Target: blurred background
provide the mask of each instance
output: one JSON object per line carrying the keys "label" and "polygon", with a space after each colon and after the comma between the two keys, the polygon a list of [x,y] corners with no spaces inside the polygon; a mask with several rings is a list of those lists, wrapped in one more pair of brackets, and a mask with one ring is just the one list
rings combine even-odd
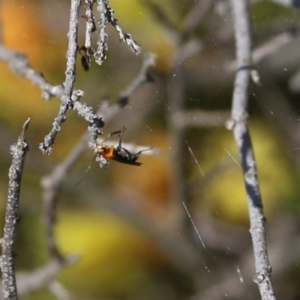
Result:
{"label": "blurred background", "polygon": [[[65,256],[76,252],[81,256],[77,262],[62,269],[52,280],[21,299],[183,299],[259,299],[258,288],[252,281],[254,266],[246,198],[237,148],[232,134],[224,125],[230,114],[234,72],[235,48],[231,14],[229,1],[195,0],[111,0],[110,4],[121,27],[132,36],[144,49],[137,57],[121,42],[115,28],[108,26],[108,48],[107,59],[101,67],[93,63],[88,73],[83,69],[78,55],[77,75],[75,87],[86,92],[83,101],[97,110],[106,100],[110,107],[117,102],[122,92],[132,83],[140,69],[147,52],[156,54],[156,65],[148,71],[155,81],[142,86],[130,96],[129,104],[102,128],[105,136],[126,126],[123,142],[158,149],[154,155],[141,155],[142,166],[138,167],[112,162],[103,170],[95,161],[79,185],[75,185],[84,174],[93,157],[92,151],[87,149],[62,181],[57,201],[57,221],[55,225],[55,235],[59,248]],[[249,113],[250,130],[257,160],[258,172],[267,222],[270,261],[273,268],[274,287],[278,297],[288,300],[299,299],[300,259],[299,185],[300,181],[300,137],[299,133],[300,111],[300,46],[299,31],[300,11],[286,1],[251,1],[250,14],[253,30],[254,63],[261,76],[261,85],[251,85]],[[59,107],[59,100],[54,98],[47,102],[42,100],[41,91],[29,81],[14,74],[5,62],[0,63],[0,170],[0,189],[2,224],[5,211],[10,160],[9,147],[16,141],[25,120],[30,116],[31,122],[27,138],[30,148],[26,158],[20,202],[21,221],[18,227],[16,267],[20,271],[34,271],[49,261],[46,239],[41,179],[52,172],[71,152],[89,126],[75,111],[69,111],[50,156],[44,156],[38,147],[50,129]],[[63,84],[65,68],[70,1],[9,0],[1,1],[0,36],[4,45],[27,55],[33,68],[41,72],[54,85]],[[79,47],[84,44],[85,19],[80,21]],[[118,137],[113,137],[107,143],[113,145],[118,144]]]}

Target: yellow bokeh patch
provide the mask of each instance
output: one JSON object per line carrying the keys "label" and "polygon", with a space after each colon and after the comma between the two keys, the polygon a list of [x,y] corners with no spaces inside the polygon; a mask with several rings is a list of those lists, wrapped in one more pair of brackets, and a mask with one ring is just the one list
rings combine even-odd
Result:
{"label": "yellow bokeh patch", "polygon": [[146,259],[152,256],[151,243],[129,224],[106,212],[98,213],[87,210],[85,211],[63,212],[56,230],[59,244],[64,253],[80,253],[80,260],[74,265],[62,271],[60,279],[76,291],[85,295],[108,294],[123,294],[134,285],[145,279],[144,269],[147,264]]}

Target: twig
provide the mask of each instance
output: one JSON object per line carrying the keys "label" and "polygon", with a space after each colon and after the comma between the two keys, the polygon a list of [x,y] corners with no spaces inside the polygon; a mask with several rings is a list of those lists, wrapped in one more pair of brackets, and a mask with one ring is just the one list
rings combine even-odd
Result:
{"label": "twig", "polygon": [[48,284],[48,287],[51,292],[55,295],[57,299],[62,300],[68,300],[72,299],[72,298],[69,292],[65,289],[63,285],[56,280],[54,280]]}
{"label": "twig", "polygon": [[148,72],[149,68],[155,66],[156,60],[156,56],[157,55],[150,53],[146,55],[145,56],[143,62],[143,63],[139,72],[130,85],[121,93],[118,101],[118,105],[122,108],[123,108],[128,104],[130,96],[144,84],[147,83],[153,82],[153,78],[152,77]]}
{"label": "twig", "polygon": [[[63,87],[59,85],[55,86],[49,83],[44,77],[42,73],[38,72],[32,68],[28,60],[26,55],[12,50],[2,46],[0,46],[0,60],[8,62],[13,72],[20,76],[24,77],[28,79],[34,84],[38,86],[42,91],[42,96],[44,100],[50,100],[51,97],[56,97],[62,99],[64,92]],[[69,109],[73,108],[73,109],[78,111],[78,114],[91,124],[95,124],[95,129],[94,129],[97,135],[99,128],[104,127],[104,123],[101,117],[97,116],[94,112],[92,108],[80,101],[80,100],[84,95],[83,91],[79,90],[73,90],[71,98],[73,106],[69,104]],[[47,153],[49,153],[50,149],[44,149],[47,147],[43,144],[41,144],[40,148]],[[57,126],[57,121],[53,122],[53,126]],[[60,127],[55,128],[59,131]]]}
{"label": "twig", "polygon": [[100,110],[97,114],[104,115],[107,123],[114,118],[129,102],[130,96],[144,84],[152,82],[153,80],[151,76],[148,72],[149,68],[154,67],[156,60],[156,56],[150,53],[145,56],[143,63],[139,72],[135,79],[130,84],[125,90],[124,92],[121,92],[116,104],[109,106],[106,101],[102,102]]}
{"label": "twig", "polygon": [[141,46],[132,38],[131,34],[124,32],[120,26],[118,24],[118,20],[113,17],[114,13],[114,10],[110,7],[108,3],[110,1],[106,0],[98,0],[99,3],[103,1],[104,3],[106,16],[107,22],[108,22],[113,26],[114,26],[117,31],[119,35],[120,40],[126,43],[128,47],[133,53],[137,55],[138,54],[141,52]]}
{"label": "twig", "polygon": [[61,98],[61,103],[58,115],[54,120],[50,133],[44,138],[44,142],[40,145],[40,149],[45,153],[49,154],[53,151],[51,145],[54,144],[55,138],[57,134],[60,130],[61,125],[67,118],[66,114],[67,110],[73,107],[71,98],[73,91],[75,81],[76,77],[76,66],[77,46],[79,10],[81,0],[72,0],[71,3],[70,17],[68,37],[69,41],[68,45],[67,58],[67,64],[65,73],[66,77],[63,85],[64,87],[64,93]]}
{"label": "twig", "polygon": [[180,127],[213,127],[224,126],[230,115],[230,111],[213,111],[189,110],[191,111],[184,110],[186,111],[181,111],[176,113],[173,115],[174,119],[174,122]]}
{"label": "twig", "polygon": [[173,61],[173,65],[177,65],[181,64],[189,58],[196,55],[203,49],[203,45],[202,44],[199,40],[195,39],[191,39],[191,40],[180,46],[177,50],[174,56]]}
{"label": "twig", "polygon": [[63,93],[63,87],[59,85],[55,86],[50,84],[44,77],[42,73],[38,72],[32,68],[28,60],[27,56],[21,53],[14,51],[3,46],[0,46],[0,60],[8,62],[11,69],[15,73],[20,76],[28,79],[34,84],[38,86],[42,91],[42,98],[45,100],[49,100],[53,97],[60,97]]}
{"label": "twig", "polygon": [[3,295],[5,299],[18,299],[16,283],[14,259],[15,255],[14,248],[16,236],[16,225],[19,219],[18,212],[21,183],[23,167],[26,153],[28,150],[28,145],[25,139],[25,135],[31,119],[27,119],[23,126],[22,132],[18,139],[17,143],[10,147],[10,151],[12,155],[12,162],[9,171],[9,186],[5,219],[4,231],[4,235],[1,241],[2,248],[2,252],[0,265],[2,273]]}
{"label": "twig", "polygon": [[183,21],[182,29],[183,35],[185,35],[193,31],[197,26],[203,19],[205,15],[206,15],[213,5],[215,1],[209,0],[204,0],[200,1],[197,1],[185,18],[184,23]]}
{"label": "twig", "polygon": [[[73,264],[77,261],[79,256],[73,254],[66,257],[64,261],[61,261],[53,259],[46,264],[39,268],[33,271],[27,272],[17,272],[16,277],[18,293],[18,296],[23,297],[36,290],[41,288],[51,282],[60,270],[66,266]],[[0,296],[0,300],[5,299]]]}
{"label": "twig", "polygon": [[95,31],[96,30],[95,19],[94,15],[93,14],[93,7],[95,0],[85,0],[86,13],[84,17],[86,20],[86,24],[85,43],[85,47],[87,48],[91,48],[91,33]]}
{"label": "twig", "polygon": [[[279,50],[282,47],[294,40],[295,36],[292,32],[284,32],[272,38],[263,44],[254,49],[252,53],[252,63],[257,64],[263,60],[263,59]],[[226,68],[231,71],[235,70],[237,66],[237,61],[232,61],[234,62],[229,63]]]}
{"label": "twig", "polygon": [[85,0],[85,4],[86,12],[83,18],[85,18],[86,22],[85,42],[84,46],[80,48],[80,52],[82,50],[84,51],[84,55],[82,56],[81,61],[83,67],[87,72],[89,69],[91,64],[94,51],[92,47],[92,39],[91,35],[96,29],[95,18],[93,14],[93,7],[95,0]]}
{"label": "twig", "polygon": [[125,33],[122,29],[118,24],[117,19],[113,18],[114,11],[109,5],[109,0],[97,0],[98,5],[97,6],[97,10],[100,15],[98,23],[99,29],[99,39],[97,43],[97,49],[94,54],[95,60],[97,64],[101,65],[106,58],[106,54],[108,47],[106,41],[107,38],[106,27],[108,23],[115,27],[119,35],[120,40],[126,43],[129,48],[133,53],[137,55],[141,52],[141,47],[132,37],[130,33]]}
{"label": "twig", "polygon": [[64,179],[69,171],[75,163],[86,148],[87,146],[88,135],[86,133],[80,140],[78,144],[72,150],[65,160],[54,169],[51,174],[42,178],[41,183],[44,190],[43,196],[44,210],[44,218],[46,229],[46,235],[49,253],[54,258],[60,260],[63,258],[58,248],[54,235],[54,227],[56,220],[56,204],[59,191]]}
{"label": "twig", "polygon": [[81,90],[74,90],[74,85],[76,77],[76,64],[77,48],[78,26],[78,21],[80,2],[79,0],[73,0],[71,4],[70,20],[69,25],[69,31],[68,35],[69,41],[67,55],[67,65],[65,74],[66,76],[65,81],[63,85],[65,89],[63,94],[60,97],[61,103],[59,112],[52,125],[52,128],[49,134],[44,137],[44,142],[40,144],[40,148],[44,153],[49,154],[52,152],[52,146],[54,143],[56,136],[60,130],[62,124],[67,118],[66,114],[69,109],[76,109],[80,115],[86,119],[90,123],[89,127],[90,139],[90,144],[94,149],[96,146],[96,142],[97,136],[102,133],[99,128],[103,128],[104,124],[102,118],[96,115],[91,107],[79,101],[84,94]]}
{"label": "twig", "polygon": [[61,270],[63,267],[73,264],[78,261],[79,255],[72,254],[65,258],[64,261],[61,261],[53,259],[43,266],[31,272],[21,272],[17,274],[17,281],[18,291],[20,296],[24,296],[48,284]]}
{"label": "twig", "polygon": [[250,80],[250,71],[248,67],[251,66],[251,46],[250,27],[248,15],[247,0],[231,0],[232,11],[234,23],[236,46],[236,52],[238,64],[238,70],[235,79],[234,86],[232,110],[232,127],[235,139],[240,151],[244,176],[244,180],[247,194],[251,228],[250,229],[254,252],[256,273],[253,279],[258,285],[262,299],[267,300],[276,299],[274,293],[271,278],[271,267],[268,259],[265,226],[265,218],[263,214],[263,206],[257,176],[256,164],[247,122],[248,88]]}
{"label": "twig", "polygon": [[106,14],[106,8],[104,2],[106,1],[102,0],[104,1],[98,1],[97,10],[100,14],[98,22],[99,30],[99,38],[97,42],[97,49],[94,55],[96,63],[100,66],[107,57],[106,54],[108,47],[106,41],[107,37],[106,28],[107,23]]}

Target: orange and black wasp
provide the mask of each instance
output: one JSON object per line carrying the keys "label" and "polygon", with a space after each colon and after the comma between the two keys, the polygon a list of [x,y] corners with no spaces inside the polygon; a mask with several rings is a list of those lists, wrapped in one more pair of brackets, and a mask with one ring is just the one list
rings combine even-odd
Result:
{"label": "orange and black wasp", "polygon": [[[102,144],[97,146],[97,151],[92,161],[89,166],[86,170],[84,174],[76,184],[77,186],[81,182],[84,177],[89,170],[92,164],[95,159],[100,163],[100,166],[105,168],[108,164],[108,160],[113,160],[125,164],[136,166],[142,165],[142,162],[137,161],[141,153],[148,151],[153,149],[151,148],[144,149],[133,154],[129,150],[122,146],[122,138],[123,134],[126,129],[124,126],[123,129],[110,133],[106,139],[102,142]],[[118,133],[120,137],[119,142],[117,146],[103,145],[104,142],[112,136],[117,135]]]}
{"label": "orange and black wasp", "polygon": [[138,166],[142,165],[142,163],[138,161],[137,161],[141,153],[151,150],[153,148],[150,148],[144,149],[136,153],[131,153],[129,150],[122,146],[122,137],[126,129],[124,126],[122,130],[115,131],[110,134],[109,134],[107,139],[113,135],[119,134],[118,135],[120,136],[118,145],[116,146],[100,145],[97,147],[97,153],[101,155],[105,160],[112,160],[125,164],[131,165]]}

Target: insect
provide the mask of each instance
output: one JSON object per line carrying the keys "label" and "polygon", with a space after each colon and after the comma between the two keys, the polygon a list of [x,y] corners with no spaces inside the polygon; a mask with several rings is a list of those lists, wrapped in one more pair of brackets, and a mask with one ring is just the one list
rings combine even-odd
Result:
{"label": "insect", "polygon": [[[145,149],[133,154],[129,150],[122,146],[122,138],[123,134],[126,129],[124,126],[122,130],[120,130],[116,131],[110,134],[109,134],[108,138],[112,136],[113,135],[119,134],[120,136],[119,142],[117,146],[99,145],[97,148],[98,153],[106,160],[112,160],[125,164],[131,165],[138,166],[142,165],[142,163],[138,161],[137,161],[141,153],[151,150],[153,148],[149,148]],[[100,164],[103,164],[103,159],[102,161],[100,157]]]}
{"label": "insect", "polygon": [[82,56],[81,59],[81,63],[85,71],[88,71],[90,68],[92,62],[92,58],[95,52],[93,48],[91,47],[89,47],[83,46],[79,48],[78,51]]}
{"label": "insect", "polygon": [[110,133],[107,138],[102,142],[104,142],[108,139],[113,135],[119,134],[120,136],[119,142],[117,146],[109,146],[101,144],[102,145],[97,146],[97,152],[90,164],[83,175],[74,186],[80,185],[79,184],[90,169],[92,164],[94,160],[98,161],[101,167],[105,167],[110,163],[106,160],[114,160],[118,162],[131,165],[138,166],[142,165],[142,163],[137,161],[141,153],[148,151],[153,149],[151,148],[144,149],[134,154],[124,147],[122,147],[122,136],[126,128],[124,127],[120,130]]}

